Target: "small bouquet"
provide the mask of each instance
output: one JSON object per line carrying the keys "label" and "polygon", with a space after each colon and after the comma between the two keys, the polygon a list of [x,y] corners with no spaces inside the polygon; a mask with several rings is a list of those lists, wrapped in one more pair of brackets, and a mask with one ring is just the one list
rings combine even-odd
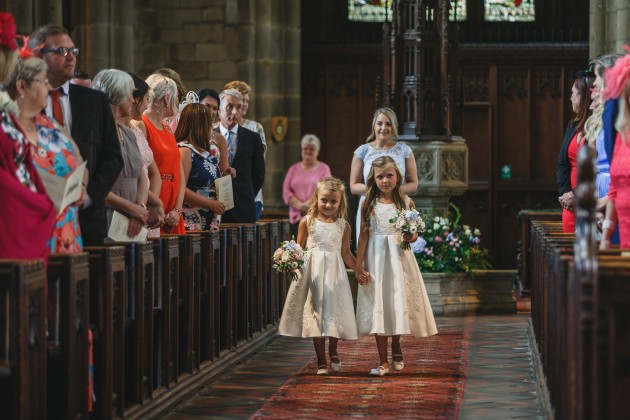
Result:
{"label": "small bouquet", "polygon": [[[390,219],[390,221],[400,233],[401,238],[403,234],[412,234],[422,232],[425,228],[425,224],[419,212],[415,209],[409,209],[407,210],[399,210],[397,213],[397,217]],[[411,248],[409,243],[401,240],[400,248],[406,250]]]}
{"label": "small bouquet", "polygon": [[273,268],[282,273],[287,273],[289,280],[298,280],[298,271],[304,264],[305,252],[309,249],[305,248],[303,249],[293,238],[292,240],[282,242],[280,247],[274,252],[273,259]]}

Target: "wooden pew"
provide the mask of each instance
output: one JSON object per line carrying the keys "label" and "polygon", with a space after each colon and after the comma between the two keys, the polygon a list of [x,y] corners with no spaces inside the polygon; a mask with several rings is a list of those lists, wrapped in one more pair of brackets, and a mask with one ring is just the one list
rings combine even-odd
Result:
{"label": "wooden pew", "polygon": [[[266,314],[265,318],[267,327],[277,325],[283,302],[279,302],[280,292],[279,293],[280,274],[274,269],[270,267],[265,287],[267,304],[266,307]],[[276,220],[266,219],[261,221],[267,223],[268,227],[267,233],[268,237],[268,243],[267,247],[270,260],[274,252],[280,245],[280,230],[279,222]]]}
{"label": "wooden pew", "polygon": [[178,310],[180,265],[179,240],[176,236],[165,236],[151,240],[154,247],[155,273],[155,293],[153,303],[155,324],[154,329],[155,361],[153,371],[155,379],[153,390],[161,387],[170,388],[177,382],[178,362],[178,338],[179,314]]}
{"label": "wooden pew", "polygon": [[530,231],[531,233],[531,224],[533,220],[542,221],[561,221],[562,213],[558,211],[521,210],[518,215],[520,231],[520,237],[518,265],[518,276],[521,286],[521,292],[525,295],[531,294],[532,275],[530,268],[530,261],[532,253]]}
{"label": "wooden pew", "polygon": [[34,419],[47,418],[47,353],[46,318],[47,302],[45,296],[45,276],[43,261],[24,261],[0,260],[0,327],[2,331],[0,342],[0,413],[10,419]]}
{"label": "wooden pew", "polygon": [[219,355],[216,348],[217,342],[215,335],[215,294],[218,289],[221,275],[220,240],[218,232],[202,231],[189,231],[188,234],[196,234],[200,236],[201,256],[200,260],[201,268],[199,291],[199,357],[200,365],[213,360]]}
{"label": "wooden pew", "polygon": [[122,396],[124,392],[124,369],[115,367],[124,367],[125,329],[124,313],[126,305],[126,278],[125,255],[124,246],[111,246],[107,247],[86,247],[85,250],[89,255],[90,285],[90,325],[93,335],[94,385],[95,400],[90,418],[99,419],[109,419],[113,417],[119,417],[123,415]]}
{"label": "wooden pew", "polygon": [[221,354],[227,351],[235,350],[237,345],[238,299],[238,285],[242,277],[242,264],[239,259],[241,255],[240,230],[237,226],[229,227],[222,223],[221,229],[222,241],[221,249],[222,255],[222,265],[224,268],[222,280],[219,291],[220,297],[220,323],[221,329],[220,344]]}
{"label": "wooden pew", "polygon": [[48,411],[49,417],[72,419],[88,417],[89,393],[88,329],[89,325],[89,280],[88,253],[79,254],[53,254],[48,257],[47,271],[49,300],[52,310],[48,319],[49,338],[48,343]]}
{"label": "wooden pew", "polygon": [[252,302],[252,292],[255,275],[256,261],[254,236],[255,232],[255,224],[223,224],[224,228],[238,230],[239,246],[237,247],[238,275],[234,282],[235,306],[236,311],[234,312],[236,329],[235,330],[237,346],[241,345],[252,337],[252,325],[255,323],[254,318]]}
{"label": "wooden pew", "polygon": [[153,371],[147,367],[153,366],[153,316],[152,303],[155,269],[153,244],[149,242],[118,242],[114,243],[106,243],[105,246],[123,246],[125,250],[126,286],[127,299],[124,313],[125,325],[124,357],[123,366],[115,366],[114,369],[124,370],[124,388],[122,396],[122,404],[125,416],[133,415],[136,410],[150,399],[153,391]]}
{"label": "wooden pew", "polygon": [[257,222],[255,234],[256,240],[256,252],[257,256],[256,273],[253,292],[254,302],[253,310],[256,314],[255,321],[253,328],[255,332],[263,332],[267,327],[267,319],[268,314],[267,307],[267,299],[266,299],[271,267],[272,265],[269,242],[269,226],[268,222]]}

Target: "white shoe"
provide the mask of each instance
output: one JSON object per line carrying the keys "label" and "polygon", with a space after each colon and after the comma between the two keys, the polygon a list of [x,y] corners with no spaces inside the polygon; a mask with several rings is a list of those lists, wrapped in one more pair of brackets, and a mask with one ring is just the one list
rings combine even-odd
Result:
{"label": "white shoe", "polygon": [[396,354],[398,355],[392,355],[392,359],[394,357],[400,357],[401,359],[401,360],[397,361],[396,360],[392,360],[393,368],[396,371],[402,371],[404,368],[404,362],[401,354]]}
{"label": "white shoe", "polygon": [[[339,357],[337,356],[331,356],[330,359],[331,362],[330,363],[331,369],[335,372],[340,372],[341,370],[341,362]],[[336,359],[338,361],[337,363],[333,362],[333,359]]]}
{"label": "white shoe", "polygon": [[384,368],[382,365],[370,370],[370,376],[381,376],[381,377],[386,375],[389,374],[389,368]]}
{"label": "white shoe", "polygon": [[319,367],[318,366],[317,375],[328,375],[329,373],[329,372],[326,366],[323,365]]}

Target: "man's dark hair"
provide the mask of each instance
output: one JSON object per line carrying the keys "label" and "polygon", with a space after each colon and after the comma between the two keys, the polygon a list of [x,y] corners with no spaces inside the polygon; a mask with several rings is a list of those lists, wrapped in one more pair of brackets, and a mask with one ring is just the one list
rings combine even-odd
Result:
{"label": "man's dark hair", "polygon": [[39,50],[46,47],[45,41],[48,37],[57,35],[68,34],[67,30],[61,26],[49,24],[41,27],[35,30],[29,37],[28,47],[33,50],[37,54]]}

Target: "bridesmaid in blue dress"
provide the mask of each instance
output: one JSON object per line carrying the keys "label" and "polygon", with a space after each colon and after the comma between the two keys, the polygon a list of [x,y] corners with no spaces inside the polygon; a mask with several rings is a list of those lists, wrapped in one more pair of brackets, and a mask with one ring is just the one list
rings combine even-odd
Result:
{"label": "bridesmaid in blue dress", "polygon": [[186,184],[183,212],[184,223],[186,230],[218,230],[218,222],[217,215],[222,215],[225,211],[225,205],[217,200],[213,181],[222,176],[219,166],[219,160],[221,152],[212,139],[212,129],[209,107],[203,104],[194,103],[186,105],[181,113],[175,135],[178,142]]}
{"label": "bridesmaid in blue dress", "polygon": [[372,126],[372,131],[365,143],[356,149],[352,160],[350,178],[350,189],[353,194],[361,196],[358,207],[356,221],[356,243],[358,243],[361,220],[361,206],[365,198],[366,182],[372,163],[377,157],[386,156],[393,158],[403,177],[403,184],[400,191],[405,195],[414,195],[418,187],[418,180],[415,157],[409,146],[404,143],[398,142],[398,127],[397,118],[393,110],[385,107],[377,109],[374,115]]}

